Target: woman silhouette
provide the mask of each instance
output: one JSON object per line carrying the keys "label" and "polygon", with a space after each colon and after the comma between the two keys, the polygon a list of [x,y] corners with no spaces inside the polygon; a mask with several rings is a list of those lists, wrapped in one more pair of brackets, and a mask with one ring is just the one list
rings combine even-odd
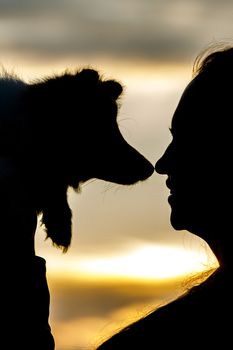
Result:
{"label": "woman silhouette", "polygon": [[199,236],[207,242],[217,258],[219,266],[205,281],[194,287],[174,301],[157,309],[144,318],[127,327],[101,345],[97,350],[132,349],[156,349],[160,347],[167,349],[173,348],[184,349],[190,347],[203,349],[218,348],[224,349],[232,347],[231,319],[233,310],[232,288],[233,272],[233,248],[231,202],[232,186],[231,182],[232,178],[231,166],[232,158],[232,132],[231,127],[232,115],[233,47],[229,46],[206,51],[198,56],[194,64],[193,78],[184,91],[173,116],[171,126],[172,140],[162,157],[156,162],[155,169],[159,174],[167,175],[166,185],[170,190],[169,203],[171,207],[171,224],[177,230],[187,230]]}

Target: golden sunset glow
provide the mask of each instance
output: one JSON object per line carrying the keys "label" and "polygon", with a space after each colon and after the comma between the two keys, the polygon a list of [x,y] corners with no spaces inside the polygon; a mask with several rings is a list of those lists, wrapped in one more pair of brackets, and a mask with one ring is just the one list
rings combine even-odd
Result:
{"label": "golden sunset glow", "polygon": [[[56,309],[64,307],[71,297],[73,301],[73,307],[77,315],[76,319],[66,322],[59,320],[51,322],[53,331],[61,347],[70,348],[76,343],[85,348],[87,346],[94,349],[103,341],[124,327],[146,315],[160,306],[167,303],[183,293],[194,283],[200,283],[200,279],[206,279],[202,274],[199,281],[199,273],[218,267],[218,263],[211,252],[205,251],[191,251],[175,247],[156,245],[151,244],[138,247],[122,254],[100,257],[83,257],[69,258],[64,262],[54,259],[48,260],[49,266],[50,285],[53,293],[51,313],[56,319]],[[89,308],[93,310],[93,316],[79,317],[79,312],[82,316],[83,308],[88,313]],[[103,313],[96,313],[95,309],[103,308]],[[106,305],[112,305],[106,314]],[[63,295],[63,305],[60,305],[61,295]]]}
{"label": "golden sunset glow", "polygon": [[173,278],[192,273],[204,271],[217,265],[217,261],[213,255],[204,251],[187,250],[177,247],[172,247],[153,244],[149,245],[143,245],[127,252],[127,253],[115,255],[113,252],[111,256],[108,255],[100,257],[96,256],[68,257],[65,261],[61,258],[48,260],[50,272],[56,275],[67,275],[75,277],[75,275],[86,277],[108,279],[122,279],[145,280],[153,280]]}
{"label": "golden sunset glow", "polygon": [[164,246],[150,245],[146,246],[143,246],[125,255],[108,258],[100,258],[83,261],[80,264],[80,269],[88,274],[99,275],[110,277],[138,278],[139,279],[160,279],[177,277],[181,275],[185,275],[191,272],[199,272],[204,270],[210,266],[207,255],[183,250],[178,248],[172,248]]}
{"label": "golden sunset glow", "polygon": [[[103,78],[118,80],[124,87],[119,103],[118,125],[127,142],[141,153],[154,165],[164,152],[171,139],[169,130],[171,119],[184,88],[191,78],[193,61],[197,54],[212,41],[232,37],[232,24],[233,2],[226,0],[219,1],[116,0],[103,1],[83,0],[66,2],[52,0],[22,1],[0,1],[0,72],[5,70],[16,75],[26,82],[31,82],[68,71],[72,73],[85,67],[96,69]],[[48,283],[51,297],[50,322],[56,345],[56,350],[94,350],[102,341],[122,328],[184,292],[192,277],[219,265],[210,248],[201,239],[186,232],[175,231],[170,225],[170,207],[167,201],[166,177],[155,173],[148,179],[132,186],[120,186],[95,180],[83,184],[79,193],[68,190],[69,205],[72,211],[72,244],[66,255],[53,247],[50,240],[45,240],[45,233],[39,223],[35,239],[36,255],[43,257],[46,261]],[[79,118],[79,94],[72,112]],[[78,149],[74,160],[75,166],[79,165],[79,153],[86,151]],[[37,154],[39,167],[44,167],[42,154]],[[77,139],[80,133],[88,134],[88,130],[77,130]]]}

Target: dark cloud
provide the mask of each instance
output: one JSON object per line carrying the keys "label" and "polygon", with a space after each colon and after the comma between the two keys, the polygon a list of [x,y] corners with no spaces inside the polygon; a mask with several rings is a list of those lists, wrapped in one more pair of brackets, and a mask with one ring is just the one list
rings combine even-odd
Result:
{"label": "dark cloud", "polygon": [[65,10],[67,4],[73,5],[74,1],[69,1],[64,2],[63,0],[47,0],[49,1],[43,0],[38,1],[36,0],[0,0],[0,18],[25,17],[29,15],[34,17],[35,15],[49,13],[50,14],[57,10]]}
{"label": "dark cloud", "polygon": [[228,38],[232,35],[232,18],[233,2],[226,0],[220,1],[210,1],[192,0],[188,2],[181,0],[170,1],[166,0],[122,0],[116,1],[90,0],[68,1],[56,0],[27,1],[5,0],[0,2],[0,45],[1,51],[17,52],[22,55],[33,55],[38,58],[45,56],[55,59],[59,59],[70,56],[84,56],[103,55],[117,58],[121,57],[160,60],[186,59],[206,44],[213,40]]}

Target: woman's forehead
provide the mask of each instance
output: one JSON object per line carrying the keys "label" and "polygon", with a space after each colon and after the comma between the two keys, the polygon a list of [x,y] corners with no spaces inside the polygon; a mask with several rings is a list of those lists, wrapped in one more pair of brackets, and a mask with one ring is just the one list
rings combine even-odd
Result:
{"label": "woman's forehead", "polygon": [[199,76],[197,76],[191,80],[188,84],[184,90],[180,99],[179,105],[180,103],[184,104],[188,104],[195,101],[196,102],[198,103],[199,99],[202,99],[204,92],[208,91],[206,84]]}
{"label": "woman's forehead", "polygon": [[184,124],[183,127],[187,124],[193,124],[193,123],[197,124],[199,120],[198,116],[200,116],[205,109],[208,102],[207,92],[201,80],[195,77],[186,87],[183,92],[180,99],[172,118],[172,122],[171,124],[172,128],[177,127],[180,123]]}

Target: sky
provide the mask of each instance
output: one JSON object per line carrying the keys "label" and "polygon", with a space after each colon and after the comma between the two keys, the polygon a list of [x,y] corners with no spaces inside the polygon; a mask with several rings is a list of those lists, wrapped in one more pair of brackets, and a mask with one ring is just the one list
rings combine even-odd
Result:
{"label": "sky", "polygon": [[[119,80],[125,86],[118,118],[120,128],[126,140],[153,163],[161,156],[170,140],[169,128],[172,116],[184,88],[191,78],[193,62],[197,54],[210,44],[222,41],[232,40],[233,32],[232,16],[233,4],[232,0],[117,0],[39,0],[0,0],[0,65],[10,72],[14,72],[27,82],[69,69],[75,69],[90,66],[96,69],[105,77]],[[51,292],[51,314],[50,319],[56,342],[56,350],[94,349],[95,345],[117,329],[180,293],[184,287],[183,278],[206,267],[215,260],[205,242],[185,231],[173,231],[169,221],[170,209],[167,201],[168,191],[165,185],[165,177],[154,173],[149,179],[133,186],[121,186],[95,180],[83,185],[80,193],[69,192],[69,202],[73,212],[73,236],[71,248],[65,255],[51,245],[51,241],[44,241],[45,235],[39,223],[36,238],[36,253],[46,258],[48,279]]]}

